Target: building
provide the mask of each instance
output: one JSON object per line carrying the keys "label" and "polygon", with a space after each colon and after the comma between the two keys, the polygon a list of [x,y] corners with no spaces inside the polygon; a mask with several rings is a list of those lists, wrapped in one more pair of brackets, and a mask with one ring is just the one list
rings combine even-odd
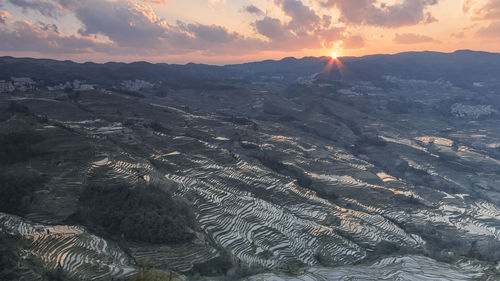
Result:
{"label": "building", "polygon": [[0,93],[13,92],[15,89],[13,85],[10,81],[0,80]]}
{"label": "building", "polygon": [[15,88],[15,89],[23,92],[28,91],[32,91],[36,89],[36,82],[30,78],[28,77],[11,77],[12,82],[13,80],[13,85]]}

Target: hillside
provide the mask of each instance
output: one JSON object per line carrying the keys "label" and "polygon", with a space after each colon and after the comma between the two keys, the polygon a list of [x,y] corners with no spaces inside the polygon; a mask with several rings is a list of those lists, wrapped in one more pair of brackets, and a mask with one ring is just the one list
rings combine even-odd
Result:
{"label": "hillside", "polygon": [[[145,260],[154,263],[155,269],[191,280],[254,280],[333,279],[356,273],[359,279],[391,275],[418,279],[495,280],[500,276],[500,126],[500,54],[460,51],[450,54],[423,52],[348,58],[333,62],[326,58],[287,59],[228,66],[106,63],[102,64],[0,57],[0,79],[14,86],[0,94],[0,211],[1,249],[12,257],[4,263],[20,265],[14,270],[0,273],[1,280],[49,280],[46,274],[57,272],[75,280],[131,280]],[[17,83],[12,77],[30,78]]]}

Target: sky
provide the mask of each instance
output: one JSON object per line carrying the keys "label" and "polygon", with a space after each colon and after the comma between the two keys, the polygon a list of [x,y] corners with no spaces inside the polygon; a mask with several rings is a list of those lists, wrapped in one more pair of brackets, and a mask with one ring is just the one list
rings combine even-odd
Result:
{"label": "sky", "polygon": [[0,0],[0,56],[51,58],[63,60],[106,62],[111,61],[143,61],[173,63],[206,63],[218,65],[287,57],[326,56],[334,54],[340,56],[357,56],[429,50],[433,51],[450,52],[461,49],[468,49],[495,52],[500,52],[500,0]]}

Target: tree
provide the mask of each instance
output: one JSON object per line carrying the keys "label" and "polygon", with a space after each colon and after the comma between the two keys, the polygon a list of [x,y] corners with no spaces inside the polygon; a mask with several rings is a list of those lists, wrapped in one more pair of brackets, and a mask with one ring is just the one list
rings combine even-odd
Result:
{"label": "tree", "polygon": [[132,281],[179,281],[183,279],[181,279],[173,273],[169,271],[163,271],[163,272],[155,270],[155,263],[144,260],[139,260],[137,264],[138,270],[138,274],[132,278]]}

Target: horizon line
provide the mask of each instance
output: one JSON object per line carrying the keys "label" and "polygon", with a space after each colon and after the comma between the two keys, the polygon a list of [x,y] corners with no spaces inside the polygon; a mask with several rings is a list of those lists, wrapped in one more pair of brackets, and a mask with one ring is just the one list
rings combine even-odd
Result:
{"label": "horizon line", "polygon": [[[104,62],[88,61],[76,61],[69,59],[63,60],[50,58],[36,57],[19,57],[6,55],[8,56],[0,56],[0,59],[8,58],[17,59],[47,60],[61,62],[69,62],[77,64],[96,64],[101,65],[113,63],[122,64],[146,63],[154,65],[163,65],[161,64],[184,66],[193,64],[220,67],[226,67],[236,65],[238,65],[267,62],[277,62],[289,59],[301,60],[311,58],[321,59],[324,58],[332,58],[328,55],[318,56],[306,56],[298,58],[299,57],[289,56],[278,59],[267,59],[252,61],[238,63],[224,64],[219,65],[215,64],[191,62],[183,63],[154,62],[145,60],[140,60],[127,62],[123,61],[108,61]],[[494,52],[466,49],[457,49],[449,52],[425,50],[421,51],[409,51],[393,53],[381,53],[358,56],[337,56],[336,60],[358,58],[360,59],[377,56],[392,56],[404,54],[419,53],[453,54],[459,52],[468,52],[492,54],[500,55],[500,52]]]}

